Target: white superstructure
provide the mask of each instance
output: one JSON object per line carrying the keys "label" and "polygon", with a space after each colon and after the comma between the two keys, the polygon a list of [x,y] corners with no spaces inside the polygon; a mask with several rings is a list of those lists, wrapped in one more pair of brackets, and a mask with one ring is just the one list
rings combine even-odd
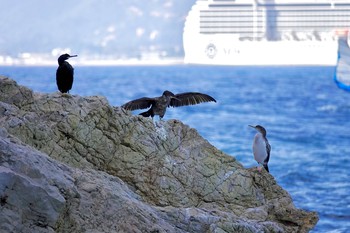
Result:
{"label": "white superstructure", "polygon": [[184,63],[224,65],[327,65],[332,66],[336,65],[338,56],[338,37],[347,36],[350,28],[350,1],[346,0],[289,0],[198,0],[192,8],[187,17],[184,29],[183,40],[185,54]]}

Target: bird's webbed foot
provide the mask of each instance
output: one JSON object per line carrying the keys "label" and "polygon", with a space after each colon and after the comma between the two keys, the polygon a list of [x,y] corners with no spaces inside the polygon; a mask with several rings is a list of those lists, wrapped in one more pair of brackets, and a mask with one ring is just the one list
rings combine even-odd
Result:
{"label": "bird's webbed foot", "polygon": [[68,98],[72,97],[70,93],[66,92],[68,93],[62,93],[62,97]]}

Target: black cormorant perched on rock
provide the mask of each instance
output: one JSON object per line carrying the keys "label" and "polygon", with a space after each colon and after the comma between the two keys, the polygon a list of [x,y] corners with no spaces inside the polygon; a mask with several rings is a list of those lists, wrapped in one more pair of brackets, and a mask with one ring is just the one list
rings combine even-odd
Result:
{"label": "black cormorant perched on rock", "polygon": [[255,136],[254,138],[252,147],[255,160],[265,168],[268,173],[269,171],[268,164],[270,156],[271,147],[268,141],[266,136],[266,132],[265,128],[260,125],[255,125],[257,126],[248,125],[253,128],[254,128],[258,131]]}
{"label": "black cormorant perched on rock", "polygon": [[177,107],[189,105],[193,105],[198,104],[204,102],[217,102],[214,98],[208,95],[200,93],[194,92],[189,92],[177,94],[176,95],[169,91],[164,91],[162,96],[153,98],[145,97],[130,101],[121,106],[123,108],[127,110],[131,110],[143,109],[151,107],[148,111],[139,114],[145,117],[153,117],[158,114],[161,120],[164,117],[167,107]]}
{"label": "black cormorant perched on rock", "polygon": [[77,57],[77,55],[62,54],[58,59],[58,62],[59,66],[56,72],[56,80],[57,86],[60,92],[64,93],[68,93],[71,88],[72,88],[73,82],[74,69],[66,60],[72,57]]}

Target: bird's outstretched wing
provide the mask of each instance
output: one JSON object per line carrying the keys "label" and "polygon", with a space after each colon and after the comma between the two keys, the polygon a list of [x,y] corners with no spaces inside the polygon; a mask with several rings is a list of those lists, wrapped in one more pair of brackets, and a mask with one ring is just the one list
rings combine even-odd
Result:
{"label": "bird's outstretched wing", "polygon": [[155,102],[154,98],[143,97],[135,100],[130,101],[121,106],[123,108],[127,110],[133,111],[133,110],[149,108]]}
{"label": "bird's outstretched wing", "polygon": [[173,97],[171,100],[169,106],[173,107],[177,107],[189,105],[195,105],[204,102],[216,102],[216,100],[212,97],[206,94],[199,93],[195,92],[187,92],[185,93],[176,94],[174,99]]}

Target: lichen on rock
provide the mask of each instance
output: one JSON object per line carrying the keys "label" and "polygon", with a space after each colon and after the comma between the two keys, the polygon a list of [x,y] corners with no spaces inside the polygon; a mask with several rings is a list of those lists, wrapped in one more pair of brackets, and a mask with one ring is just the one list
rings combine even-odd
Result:
{"label": "lichen on rock", "polygon": [[155,125],[151,119],[133,115],[118,107],[110,106],[106,98],[98,96],[85,97],[56,93],[49,94],[35,93],[6,77],[0,77],[0,187],[0,228],[15,232],[177,232],[307,232],[318,222],[318,215],[314,212],[309,212],[295,208],[289,194],[279,186],[270,174],[245,168],[232,156],[226,155],[200,136],[196,130],[176,120],[165,121]]}

